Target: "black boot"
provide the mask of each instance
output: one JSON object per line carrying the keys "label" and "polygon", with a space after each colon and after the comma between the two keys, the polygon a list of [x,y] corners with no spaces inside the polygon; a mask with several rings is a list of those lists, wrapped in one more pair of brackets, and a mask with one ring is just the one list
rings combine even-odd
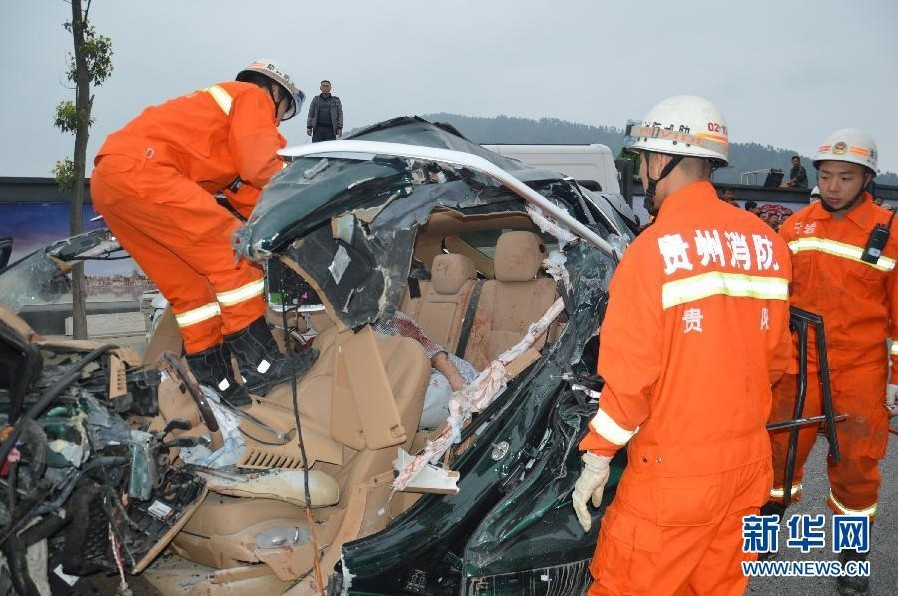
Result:
{"label": "black boot", "polygon": [[[865,596],[869,594],[869,577],[865,576],[853,576],[843,575],[836,578],[837,588],[840,595],[845,596]],[[866,561],[869,553],[861,553],[854,549],[843,549],[840,553],[839,558],[844,571],[846,564],[850,561],[855,561],[857,562]]]}
{"label": "black boot", "polygon": [[274,385],[287,380],[295,372],[291,362],[280,350],[264,318],[260,317],[243,330],[225,337],[225,342],[236,358],[246,389],[250,392],[263,397]]}
{"label": "black boot", "polygon": [[[760,508],[760,515],[764,516],[777,515],[781,524],[786,508],[782,505],[772,501],[769,501]],[[778,555],[778,551],[771,551],[773,552],[759,553],[758,559],[762,561],[775,559]]]}
{"label": "black boot", "polygon": [[777,515],[781,522],[786,509],[786,507],[778,503],[772,501],[768,501],[767,503],[760,508],[760,515],[764,516]]}
{"label": "black boot", "polygon": [[204,385],[214,390],[225,400],[230,404],[235,406],[244,405],[250,402],[249,396],[245,389],[235,380],[231,363],[231,355],[225,344],[219,344],[196,354],[187,354],[185,358],[199,384]]}

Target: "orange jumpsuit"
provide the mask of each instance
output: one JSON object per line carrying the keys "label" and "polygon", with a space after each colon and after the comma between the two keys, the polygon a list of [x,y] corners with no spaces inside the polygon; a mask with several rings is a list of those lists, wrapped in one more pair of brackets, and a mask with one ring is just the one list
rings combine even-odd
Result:
{"label": "orange jumpsuit", "polygon": [[742,516],[758,513],[771,487],[770,442],[765,426],[770,411],[772,378],[779,378],[789,364],[791,345],[788,324],[788,286],[791,275],[788,248],[775,232],[755,216],[720,201],[710,183],[698,181],[665,198],[655,223],[640,235],[626,251],[611,283],[609,305],[600,332],[599,372],[605,380],[598,412],[579,448],[608,456],[629,441],[628,462],[615,496],[602,521],[597,549],[590,568],[595,580],[589,594],[680,594],[687,593],[742,594],[747,584],[739,562],[756,557],[742,552]]}
{"label": "orange jumpsuit", "polygon": [[[793,215],[782,224],[780,233],[790,246],[794,271],[792,304],[823,316],[835,414],[849,414],[847,419],[836,424],[841,462],[827,461],[831,489],[827,504],[835,513],[875,516],[881,477],[877,462],[884,457],[888,438],[888,414],[884,406],[888,369],[887,338],[898,339],[898,274],[894,269],[898,256],[898,232],[894,231],[876,264],[865,263],[860,257],[876,224],[888,224],[890,213],[872,202],[870,195],[865,193],[859,203],[839,220],[834,219],[817,202]],[[770,500],[782,503],[784,496],[784,472],[789,433],[785,430],[772,433],[775,481]],[[771,420],[777,421],[792,418],[796,389],[794,376],[788,375],[774,389],[774,403]],[[822,415],[814,336],[811,332],[809,352],[809,380],[804,416]],[[792,489],[793,498],[800,499],[804,464],[817,436],[817,426],[800,429],[795,474]],[[895,368],[898,364],[898,343],[892,343],[893,379],[897,379]]]}
{"label": "orange jumpsuit", "polygon": [[[264,185],[283,165],[276,153],[287,141],[278,133],[274,103],[267,93],[252,83],[226,82],[150,107],[105,141],[96,158],[90,187],[94,206],[123,246],[159,288],[171,304],[183,336],[187,353],[197,353],[221,343],[224,335],[238,332],[265,313],[262,270],[246,260],[236,261],[230,238],[241,223],[225,208],[219,205],[212,195],[224,191],[234,208],[246,217],[250,214]],[[235,192],[226,189],[240,177],[245,184]]]}

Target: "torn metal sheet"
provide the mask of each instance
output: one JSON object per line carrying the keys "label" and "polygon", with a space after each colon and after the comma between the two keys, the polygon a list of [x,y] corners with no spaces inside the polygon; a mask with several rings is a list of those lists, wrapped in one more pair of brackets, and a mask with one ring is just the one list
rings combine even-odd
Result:
{"label": "torn metal sheet", "polygon": [[340,318],[347,327],[356,328],[375,321],[393,312],[401,299],[412,257],[416,229],[386,230],[375,233],[366,233],[361,222],[356,219],[352,245],[335,239],[329,227],[321,227],[304,236],[289,249],[289,256],[308,274],[335,309],[334,315]]}

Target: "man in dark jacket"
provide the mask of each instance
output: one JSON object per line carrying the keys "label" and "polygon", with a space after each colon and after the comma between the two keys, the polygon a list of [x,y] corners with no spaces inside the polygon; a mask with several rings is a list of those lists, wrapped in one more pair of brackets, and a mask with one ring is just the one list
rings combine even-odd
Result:
{"label": "man in dark jacket", "polygon": [[313,98],[309,109],[307,121],[307,134],[312,137],[312,142],[334,140],[342,136],[343,120],[343,113],[341,101],[338,97],[331,94],[331,81],[323,80],[320,85],[321,94]]}
{"label": "man in dark jacket", "polygon": [[808,188],[808,177],[805,169],[801,164],[799,156],[796,155],[792,157],[792,167],[790,173],[790,179],[784,186],[795,188]]}

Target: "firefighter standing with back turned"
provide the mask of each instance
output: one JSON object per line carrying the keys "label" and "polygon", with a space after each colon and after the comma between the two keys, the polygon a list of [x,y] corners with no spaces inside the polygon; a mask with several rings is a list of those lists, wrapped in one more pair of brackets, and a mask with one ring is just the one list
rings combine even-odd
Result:
{"label": "firefighter standing with back turned", "polygon": [[747,584],[739,561],[755,559],[756,554],[742,552],[742,517],[758,513],[771,486],[770,443],[766,427],[771,401],[770,381],[781,376],[790,360],[791,342],[788,327],[788,286],[791,275],[788,250],[783,240],[754,215],[720,201],[709,181],[712,169],[728,164],[728,135],[725,119],[713,104],[697,96],[676,96],[660,102],[630,131],[628,147],[642,156],[640,170],[650,211],[658,214],[655,222],[629,245],[611,282],[609,306],[600,331],[599,373],[605,381],[598,409],[581,444],[584,466],[573,493],[574,510],[585,531],[592,526],[587,501],[599,506],[613,454],[629,441],[628,462],[612,503],[602,519],[597,549],[589,569],[595,579],[589,594],[743,594]]}
{"label": "firefighter standing with back turned", "polygon": [[93,204],[117,238],[171,304],[184,341],[187,361],[199,382],[217,389],[227,398],[242,401],[248,396],[236,382],[230,365],[233,352],[248,388],[259,395],[276,379],[290,370],[264,319],[263,271],[247,260],[236,260],[230,237],[241,223],[212,196],[223,191],[234,209],[248,218],[265,183],[284,166],[277,153],[287,142],[278,132],[278,123],[299,113],[304,96],[278,62],[261,58],[237,74],[236,81],[223,82],[144,110],[138,117],[107,138],[96,158],[91,184]]}
{"label": "firefighter standing with back turned", "polygon": [[[881,477],[877,462],[885,456],[888,437],[888,407],[894,405],[898,389],[898,341],[898,275],[894,269],[898,253],[898,235],[891,231],[892,213],[874,204],[866,189],[877,173],[877,150],[873,138],[858,129],[845,129],[834,132],[822,142],[814,159],[821,199],[788,218],[779,230],[791,249],[794,272],[792,303],[801,308],[822,315],[827,343],[827,353],[835,413],[849,415],[835,426],[842,461],[826,460],[831,488],[827,505],[839,515],[875,516]],[[772,432],[775,479],[770,501],[762,510],[766,514],[783,516],[785,463],[790,432]],[[773,421],[792,418],[796,392],[796,377],[788,374],[774,389]],[[814,335],[810,332],[808,364],[809,376],[804,416],[822,415]],[[794,501],[801,499],[803,466],[816,439],[817,427],[807,427],[800,429],[792,493]],[[842,576],[836,581],[840,594],[868,594],[869,578]],[[868,554],[844,549],[840,554],[841,561],[864,560]],[[893,360],[892,381],[887,380],[889,355]],[[887,341],[892,338],[891,354],[887,354]]]}

